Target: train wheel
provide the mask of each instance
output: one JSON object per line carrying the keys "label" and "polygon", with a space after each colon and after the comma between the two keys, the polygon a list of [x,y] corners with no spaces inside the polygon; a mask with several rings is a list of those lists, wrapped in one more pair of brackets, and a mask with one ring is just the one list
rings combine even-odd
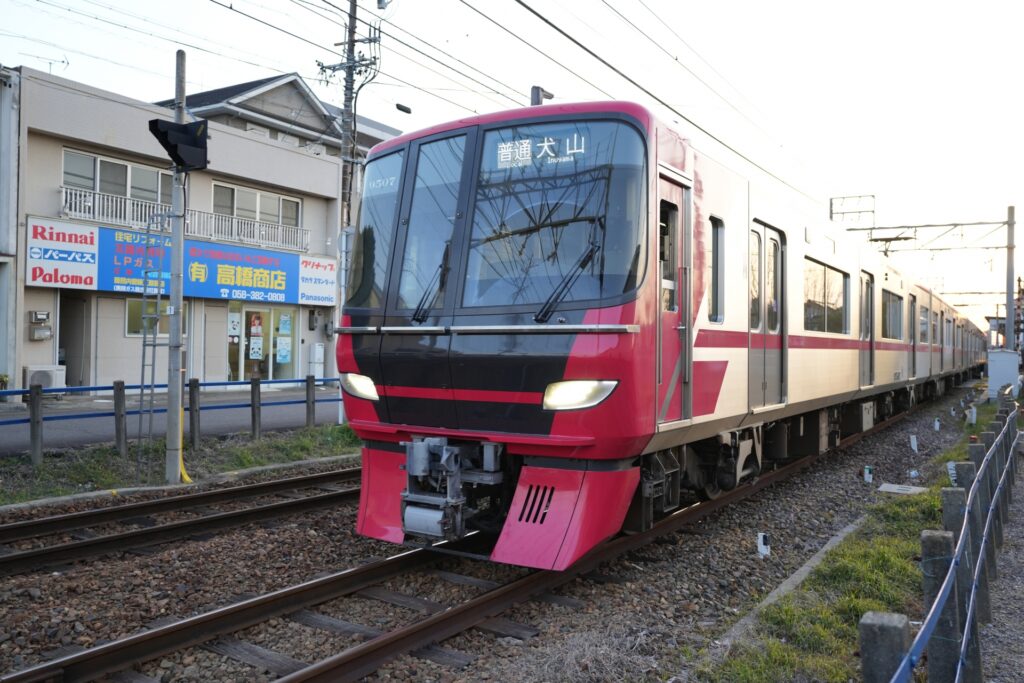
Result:
{"label": "train wheel", "polygon": [[708,501],[716,499],[722,494],[722,490],[717,481],[716,477],[712,476],[709,480],[706,480],[702,488],[698,489],[697,493],[701,500]]}

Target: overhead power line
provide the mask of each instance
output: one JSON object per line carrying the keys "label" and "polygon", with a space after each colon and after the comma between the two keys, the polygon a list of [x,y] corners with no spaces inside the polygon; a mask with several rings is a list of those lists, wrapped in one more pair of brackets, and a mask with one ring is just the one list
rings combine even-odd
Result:
{"label": "overhead power line", "polygon": [[688,117],[649,89],[642,85],[609,62],[522,0],[514,1],[565,38],[651,98],[677,115],[695,128],[720,144],[724,147],[766,174],[774,178],[784,185],[813,201],[817,201],[798,188],[769,170]]}
{"label": "overhead power line", "polygon": [[[489,94],[493,94],[502,97],[516,105],[521,105],[522,101],[514,98],[504,93],[497,90],[492,86],[479,80],[446,62],[433,56],[396,36],[393,34],[378,28],[380,34],[401,45],[434,62],[468,80],[484,88],[484,93],[472,90],[468,91],[485,97]],[[309,0],[290,0],[291,2],[340,26],[345,25],[341,22],[317,12],[309,5],[314,4]],[[463,85],[450,77],[426,66],[418,62],[419,66],[435,73],[450,81]],[[502,86],[526,99],[527,95],[518,91],[496,79],[490,78]],[[386,21],[394,26],[392,22],[362,8],[360,8],[378,19],[378,21]],[[456,59],[461,65],[466,63],[437,48],[433,48],[452,59]],[[364,24],[369,27],[376,26],[372,23],[364,19],[357,17],[357,21]],[[324,4],[340,12],[342,12],[338,6],[324,0]],[[394,53],[399,56],[414,61],[413,59],[396,50]],[[474,70],[479,72],[479,70],[474,68]]]}
{"label": "overhead power line", "polygon": [[[214,4],[241,15],[251,20],[283,33],[298,40],[340,57],[344,57],[344,55],[332,49],[314,42],[304,37],[270,23],[227,4],[214,0],[209,0]],[[380,69],[380,74],[388,77],[406,86],[420,91],[433,97],[444,101],[466,111],[477,114],[478,111],[424,88],[397,77]]]}
{"label": "overhead power line", "polygon": [[[525,100],[528,99],[529,95],[504,82],[490,74],[485,72],[448,52],[420,38],[410,31],[396,24],[393,19],[387,18],[365,9],[363,10],[380,21],[388,23],[392,27],[401,31],[416,40],[428,46],[432,49],[450,59],[490,80],[511,92],[521,97]],[[397,41],[402,42],[392,34],[382,31],[382,34]]]}
{"label": "overhead power line", "polygon": [[[491,92],[481,92],[471,89],[463,91],[486,97],[499,104],[502,104],[490,97],[491,93],[504,97],[513,103],[518,104],[516,100],[495,90],[486,84],[480,82],[445,63],[400,40],[395,40],[448,69],[478,83]],[[392,49],[392,54],[407,60],[415,64],[420,68],[424,69],[458,85],[465,85],[447,74],[430,67],[415,59],[397,50]],[[328,15],[322,13],[309,5],[313,4],[304,0],[289,0],[294,4],[307,11],[340,27],[345,27],[344,23]],[[381,35],[390,35],[378,29],[371,23],[361,19],[356,19],[372,30],[379,30]],[[358,37],[368,39],[370,35],[356,32]]]}
{"label": "overhead power line", "polygon": [[461,3],[482,17],[502,30],[576,78],[582,81],[609,99],[615,99],[612,95],[566,66],[537,47],[492,18],[485,13],[468,3],[467,0],[460,0]]}
{"label": "overhead power line", "polygon": [[658,42],[652,39],[650,35],[639,27],[631,20],[606,0],[601,0],[609,9],[644,38],[673,61],[679,67],[689,74],[727,105],[741,117],[770,138],[771,134],[723,95],[713,86],[666,49]]}
{"label": "overhead power line", "polygon": [[36,0],[38,3],[59,9],[100,22],[120,28],[152,37],[161,40],[186,47],[206,53],[266,69],[273,68],[259,63],[237,57],[228,57],[214,50],[176,38],[170,38],[142,29],[119,23],[106,18],[84,12],[46,0]]}

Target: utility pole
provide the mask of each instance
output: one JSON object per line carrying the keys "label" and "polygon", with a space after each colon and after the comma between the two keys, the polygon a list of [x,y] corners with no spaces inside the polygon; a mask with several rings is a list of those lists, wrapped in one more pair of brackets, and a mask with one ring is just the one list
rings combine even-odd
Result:
{"label": "utility pole", "polygon": [[[165,475],[167,484],[176,484],[180,482],[182,454],[182,387],[183,383],[182,366],[182,324],[184,241],[184,169],[178,164],[174,172],[172,195],[170,299],[167,312],[169,317],[167,416]],[[179,49],[176,54],[175,124],[185,124],[185,52]]]}
{"label": "utility pole", "polygon": [[343,110],[342,111],[342,126],[345,132],[343,152],[344,163],[342,171],[342,192],[343,206],[342,227],[347,228],[351,222],[351,202],[356,146],[353,104],[354,98],[354,85],[356,65],[355,54],[357,0],[350,0],[347,31]]}
{"label": "utility pole", "polygon": [[342,152],[342,229],[350,227],[353,182],[356,159],[356,148],[355,103],[358,91],[355,85],[355,75],[369,72],[370,76],[360,86],[364,85],[376,75],[377,57],[366,57],[356,54],[356,43],[379,44],[379,36],[372,26],[369,37],[360,39],[356,37],[357,0],[349,0],[347,27],[347,37],[345,43],[345,62],[329,65],[318,62],[321,73],[344,70],[344,94],[341,123],[343,129]]}
{"label": "utility pole", "polygon": [[1005,334],[1006,349],[1010,351],[1016,350],[1016,320],[1014,278],[1014,241],[1015,219],[1015,206],[1009,206],[1007,216],[1007,262],[1006,285],[1006,305]]}

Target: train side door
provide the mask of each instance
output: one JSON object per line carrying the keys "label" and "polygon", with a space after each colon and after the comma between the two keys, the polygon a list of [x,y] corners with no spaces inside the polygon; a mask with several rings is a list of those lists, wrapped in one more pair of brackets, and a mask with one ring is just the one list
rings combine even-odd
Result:
{"label": "train side door", "polygon": [[917,317],[917,299],[915,295],[910,295],[909,300],[909,305],[908,322],[906,328],[908,331],[908,338],[910,342],[909,349],[909,378],[915,378],[917,374],[916,369],[916,346],[915,342]]}
{"label": "train side door", "polygon": [[784,291],[784,242],[781,233],[771,228],[755,225],[749,233],[749,267],[748,274],[749,296],[749,326],[748,383],[750,408],[756,408],[783,403],[785,394],[784,379]]}
{"label": "train side door", "polygon": [[939,314],[939,324],[938,333],[939,337],[938,341],[939,347],[939,370],[944,372],[945,366],[945,343],[946,345],[945,336],[945,311]]}
{"label": "train side door", "polygon": [[859,362],[859,383],[861,387],[871,386],[874,382],[874,319],[873,276],[863,271],[861,275],[860,300],[860,339]]}
{"label": "train side door", "polygon": [[689,188],[663,176],[659,180],[658,222],[659,226],[660,298],[657,379],[658,387],[656,408],[659,422],[671,422],[690,417],[690,349],[689,252]]}

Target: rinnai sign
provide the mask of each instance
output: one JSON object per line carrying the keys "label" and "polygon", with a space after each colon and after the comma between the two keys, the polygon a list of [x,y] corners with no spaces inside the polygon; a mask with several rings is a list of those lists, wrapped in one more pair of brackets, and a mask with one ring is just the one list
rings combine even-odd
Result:
{"label": "rinnai sign", "polygon": [[[54,287],[141,294],[146,289],[168,295],[170,280],[170,237],[165,234],[147,235],[132,230],[79,224],[29,216],[27,272],[27,286]],[[337,300],[337,264],[332,259],[186,239],[183,283],[185,297],[333,306]]]}
{"label": "rinnai sign", "polygon": [[99,227],[85,226],[57,221],[48,221],[30,217],[29,222],[26,269],[26,285],[75,289],[95,290],[98,273],[97,265],[98,259]]}

